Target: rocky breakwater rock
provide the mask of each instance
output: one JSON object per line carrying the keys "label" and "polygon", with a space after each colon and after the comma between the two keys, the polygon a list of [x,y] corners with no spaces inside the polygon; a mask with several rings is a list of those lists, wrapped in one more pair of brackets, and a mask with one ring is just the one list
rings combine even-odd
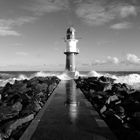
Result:
{"label": "rocky breakwater rock", "polygon": [[34,77],[33,79],[27,80],[15,81],[15,83],[13,84],[7,83],[0,91],[0,140],[11,139],[18,140],[31,121],[32,120],[33,120],[35,116],[38,112],[43,106],[49,97],[60,81],[57,77]]}
{"label": "rocky breakwater rock", "polygon": [[140,91],[136,91],[136,90],[131,88],[130,86],[126,84],[114,83],[114,79],[113,79],[103,76],[99,78],[97,77],[84,78],[80,77],[76,81],[77,85],[83,92],[87,98],[93,105],[101,116],[104,119],[120,140],[126,139],[140,139]]}

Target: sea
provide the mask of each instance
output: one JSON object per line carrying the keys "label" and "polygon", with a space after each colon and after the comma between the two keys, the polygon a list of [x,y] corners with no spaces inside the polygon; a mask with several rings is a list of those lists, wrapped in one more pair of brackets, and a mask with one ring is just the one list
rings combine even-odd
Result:
{"label": "sea", "polygon": [[[115,79],[115,83],[125,83],[131,86],[135,89],[140,90],[140,71],[96,71],[92,70],[94,71],[77,71],[76,73],[76,77],[80,77],[78,76],[85,77],[97,77],[104,76],[109,77]],[[59,79],[64,80],[69,80],[71,79],[70,75],[67,74],[67,72],[59,71],[0,71],[0,87],[1,87],[5,86],[8,82],[12,84],[16,81],[14,80],[19,80],[30,79],[34,77],[40,77],[53,76],[57,76]]]}

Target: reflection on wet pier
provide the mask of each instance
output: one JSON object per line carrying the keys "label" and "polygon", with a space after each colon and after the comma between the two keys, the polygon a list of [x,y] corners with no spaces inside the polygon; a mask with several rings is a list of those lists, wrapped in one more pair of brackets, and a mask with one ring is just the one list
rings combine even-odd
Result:
{"label": "reflection on wet pier", "polygon": [[66,100],[65,105],[68,109],[69,113],[69,117],[72,123],[74,123],[76,121],[78,114],[78,103],[77,99],[76,88],[75,84],[73,80],[69,80],[71,81],[67,81],[65,85],[66,93]]}
{"label": "reflection on wet pier", "polygon": [[[116,139],[108,127],[105,123],[99,116],[92,106],[87,100],[83,94],[78,88],[77,90],[74,80],[71,80],[67,81],[61,81],[61,82],[56,89],[47,102],[44,108],[43,107],[44,112],[42,112],[42,116],[40,116],[32,122],[29,128],[24,135],[21,140],[57,140],[109,140],[116,140]],[[33,130],[34,127],[34,132]]]}

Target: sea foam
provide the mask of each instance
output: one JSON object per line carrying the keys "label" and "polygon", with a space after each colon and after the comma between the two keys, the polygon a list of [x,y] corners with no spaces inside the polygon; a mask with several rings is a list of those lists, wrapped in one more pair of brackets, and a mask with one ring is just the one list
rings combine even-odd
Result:
{"label": "sea foam", "polygon": [[99,77],[103,76],[111,78],[115,80],[114,83],[119,83],[123,84],[124,83],[129,85],[133,88],[139,90],[140,90],[140,74],[134,73],[130,74],[123,76],[125,75],[119,76],[118,76],[114,74],[104,73],[100,73],[93,70],[93,71],[88,72],[88,74],[86,75],[82,75],[80,74],[81,77]]}
{"label": "sea foam", "polygon": [[[16,75],[4,73],[0,73],[0,86],[5,86],[5,84],[9,82],[9,83],[13,84],[15,81],[16,80],[21,80],[28,79],[28,80],[34,77],[42,77],[51,76],[55,76],[62,80],[69,80],[73,79],[73,75],[70,75],[69,72],[65,71],[66,72],[47,72],[41,71],[30,75],[30,76],[25,75],[27,74],[21,74],[14,76]],[[76,71],[74,77],[77,78],[80,76],[83,77],[100,77],[102,76],[109,77],[115,80],[114,82],[117,83],[125,83],[131,86],[136,89],[140,89],[140,74],[135,73],[129,74],[124,76],[124,75],[119,76],[114,74],[106,73],[100,73],[93,70],[91,71],[90,71],[86,73],[78,73],[80,72]]]}

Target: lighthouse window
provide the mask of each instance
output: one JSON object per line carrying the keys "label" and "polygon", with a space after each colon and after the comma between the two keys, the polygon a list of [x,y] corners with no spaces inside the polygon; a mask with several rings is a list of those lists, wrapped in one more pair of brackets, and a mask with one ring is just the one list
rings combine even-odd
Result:
{"label": "lighthouse window", "polygon": [[71,35],[69,34],[67,34],[67,39],[70,39],[71,37]]}

